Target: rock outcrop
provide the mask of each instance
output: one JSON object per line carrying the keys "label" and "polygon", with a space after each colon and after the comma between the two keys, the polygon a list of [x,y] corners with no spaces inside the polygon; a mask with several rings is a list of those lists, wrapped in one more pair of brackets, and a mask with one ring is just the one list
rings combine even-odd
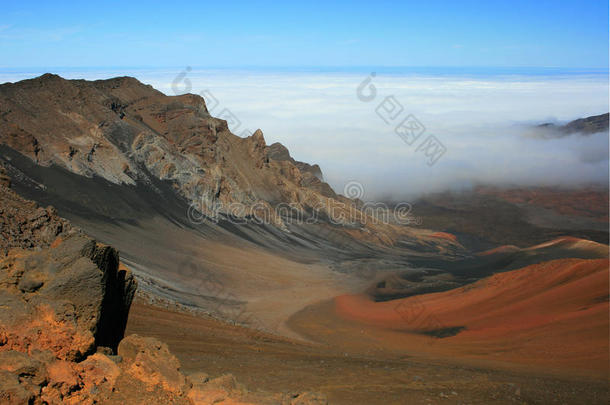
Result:
{"label": "rock outcrop", "polygon": [[10,181],[0,165],[0,188],[2,192],[0,204],[0,255],[5,253],[12,248],[20,248],[27,249],[35,247],[44,248],[49,246],[60,234],[69,232],[71,228],[67,221],[59,217],[53,207],[43,208],[32,202],[20,197],[9,189]]}
{"label": "rock outcrop", "polygon": [[271,159],[278,161],[289,161],[294,165],[303,173],[309,173],[317,178],[322,181],[324,180],[322,172],[318,164],[311,165],[307,163],[299,161],[294,160],[291,156],[289,150],[285,146],[278,142],[275,143],[267,147],[267,156]]}
{"label": "rock outcrop", "polygon": [[205,373],[196,373],[187,377],[180,370],[179,361],[171,354],[166,345],[154,338],[130,335],[119,344],[118,355],[110,355],[98,352],[91,355],[80,363],[55,359],[47,352],[36,352],[30,355],[17,351],[0,351],[0,402],[10,404],[94,404],[98,403],[113,404],[151,404],[208,405],[218,404],[233,405],[261,404],[270,405],[324,405],[328,403],[324,395],[308,392],[293,394],[271,394],[251,393],[230,374],[211,379]]}
{"label": "rock outcrop", "polygon": [[312,189],[316,191],[325,197],[335,199],[339,198],[334,191],[328,184],[324,182],[324,177],[318,164],[311,165],[307,163],[298,161],[292,158],[287,148],[280,143],[276,143],[268,146],[266,152],[269,159],[279,162],[288,162],[295,166],[300,172],[302,176],[301,184],[305,187]]}
{"label": "rock outcrop", "polygon": [[115,350],[123,335],[130,305],[136,289],[136,282],[130,271],[120,264],[118,252],[112,248],[98,243],[56,215],[53,207],[43,208],[18,196],[6,187],[0,185],[0,219],[2,238],[0,242],[0,300],[3,310],[0,314],[0,350],[14,349],[29,352],[36,350],[51,350],[56,357],[65,360],[80,360],[101,345]]}
{"label": "rock outcrop", "polygon": [[[15,372],[17,380],[7,377],[6,382],[10,387],[2,386],[2,395],[18,403],[32,392],[39,392],[45,379],[38,373],[44,364],[81,361],[103,346],[110,352],[116,349],[124,334],[128,313],[136,288],[136,282],[129,270],[120,264],[118,252],[112,248],[98,243],[57,215],[52,207],[43,208],[18,196],[5,185],[0,185],[0,297],[0,353],[5,359],[3,373]],[[22,381],[23,367],[34,381],[10,388],[11,384]]]}

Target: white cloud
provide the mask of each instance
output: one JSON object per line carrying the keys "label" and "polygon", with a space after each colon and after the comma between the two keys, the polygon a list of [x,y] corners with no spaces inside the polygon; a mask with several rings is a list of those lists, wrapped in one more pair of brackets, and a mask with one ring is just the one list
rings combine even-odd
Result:
{"label": "white cloud", "polygon": [[[268,142],[280,141],[289,147],[295,158],[320,164],[334,187],[340,190],[345,181],[354,179],[363,181],[371,197],[388,193],[416,193],[480,181],[537,184],[569,184],[607,179],[608,159],[593,150],[607,150],[607,135],[602,135],[541,142],[522,138],[521,133],[525,126],[550,119],[564,121],[608,111],[608,82],[606,78],[582,76],[528,77],[460,77],[377,75],[374,81],[378,94],[373,102],[365,103],[356,98],[356,88],[367,75],[318,73],[270,74],[266,73],[244,74],[193,72],[191,79],[194,90],[208,88],[223,105],[231,109],[247,128],[262,128]],[[425,156],[403,142],[374,112],[378,104],[388,95],[394,95],[404,108],[403,114],[413,114],[427,127],[427,132],[435,135],[447,146],[447,153],[432,167],[427,166]]]}

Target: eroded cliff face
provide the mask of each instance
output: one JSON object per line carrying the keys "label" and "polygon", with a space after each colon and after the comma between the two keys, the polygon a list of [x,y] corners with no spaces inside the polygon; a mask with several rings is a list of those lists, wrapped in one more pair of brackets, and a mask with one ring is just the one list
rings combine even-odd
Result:
{"label": "eroded cliff face", "polygon": [[[373,220],[370,213],[363,211],[361,202],[336,194],[329,185],[323,182],[320,167],[293,160],[286,148],[279,144],[267,146],[262,131],[258,130],[250,137],[240,138],[229,131],[226,121],[210,116],[202,98],[195,95],[167,96],[132,78],[124,77],[97,81],[67,80],[55,75],[47,74],[34,79],[0,85],[0,146],[10,148],[42,167],[58,166],[78,175],[102,178],[110,182],[157,190],[160,180],[197,211],[208,216],[220,215],[247,218],[256,217],[283,230],[288,230],[286,216],[304,218],[316,214],[317,235],[330,233],[325,229],[331,217],[333,225],[341,225],[346,238],[384,245],[391,245],[404,238],[413,240],[420,238],[404,226]],[[28,181],[16,166],[11,173]],[[44,182],[33,186],[44,190]]]}
{"label": "eroded cliff face", "polygon": [[6,186],[0,184],[0,294],[3,310],[0,314],[0,350],[16,349],[28,352],[35,350],[51,350],[56,357],[66,360],[78,360],[102,346],[115,350],[125,330],[129,308],[135,292],[137,283],[129,270],[119,262],[119,253],[111,247],[100,244],[58,216],[52,207],[43,208],[18,196]]}

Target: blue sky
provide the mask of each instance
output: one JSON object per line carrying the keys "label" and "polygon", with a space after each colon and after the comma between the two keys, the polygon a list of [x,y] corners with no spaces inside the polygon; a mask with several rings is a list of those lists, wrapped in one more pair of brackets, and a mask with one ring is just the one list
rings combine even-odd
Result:
{"label": "blue sky", "polygon": [[312,1],[290,4],[251,1],[241,2],[161,2],[132,0],[123,2],[2,1],[0,17],[0,68],[31,67],[190,66],[209,67],[282,66],[287,67],[318,66],[521,66],[583,68],[608,68],[608,1],[470,1],[320,2]]}

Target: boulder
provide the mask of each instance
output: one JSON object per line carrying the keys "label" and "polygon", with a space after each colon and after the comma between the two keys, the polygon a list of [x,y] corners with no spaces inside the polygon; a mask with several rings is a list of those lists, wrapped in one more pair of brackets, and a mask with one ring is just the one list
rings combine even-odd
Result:
{"label": "boulder", "polygon": [[77,360],[94,351],[98,345],[116,349],[124,333],[129,309],[136,287],[136,281],[126,269],[119,267],[118,254],[114,249],[98,244],[92,239],[80,233],[66,235],[54,247],[38,251],[14,250],[0,260],[0,288],[0,301],[6,306],[0,317],[0,334],[6,341],[0,348],[8,347],[28,351],[35,349],[49,349],[61,360]]}
{"label": "boulder", "polygon": [[165,391],[174,393],[180,396],[185,394],[188,389],[186,377],[180,372],[180,364],[177,358],[171,354],[166,344],[163,343],[154,338],[135,335],[131,335],[122,340],[118,349],[118,353],[122,358],[124,362],[130,364],[125,370],[130,377],[141,382],[145,386],[147,391],[160,387]]}

